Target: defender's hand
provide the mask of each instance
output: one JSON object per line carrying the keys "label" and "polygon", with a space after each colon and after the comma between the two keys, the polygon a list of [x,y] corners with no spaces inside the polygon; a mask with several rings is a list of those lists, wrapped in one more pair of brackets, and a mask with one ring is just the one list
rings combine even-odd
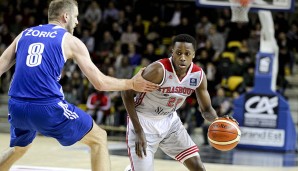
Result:
{"label": "defender's hand", "polygon": [[141,75],[145,68],[143,68],[132,78],[133,84],[133,85],[132,89],[139,92],[151,92],[158,89],[159,87],[160,86],[156,84],[148,81],[143,78],[142,75]]}

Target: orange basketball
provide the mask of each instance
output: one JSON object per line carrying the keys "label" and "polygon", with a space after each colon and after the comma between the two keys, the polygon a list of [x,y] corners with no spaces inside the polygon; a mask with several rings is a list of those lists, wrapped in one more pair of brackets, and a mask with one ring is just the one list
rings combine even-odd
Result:
{"label": "orange basketball", "polygon": [[212,146],[217,149],[221,151],[227,151],[233,149],[239,143],[241,135],[241,132],[238,125],[233,121],[231,119],[225,118],[221,118],[216,120],[209,126],[208,131],[208,139],[211,145]]}

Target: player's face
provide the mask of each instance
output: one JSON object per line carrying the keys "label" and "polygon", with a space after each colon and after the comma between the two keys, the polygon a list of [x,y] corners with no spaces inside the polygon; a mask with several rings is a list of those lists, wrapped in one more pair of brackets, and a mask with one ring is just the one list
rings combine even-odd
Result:
{"label": "player's face", "polygon": [[182,71],[186,72],[190,65],[195,54],[194,48],[192,44],[193,43],[180,42],[176,42],[173,49],[172,57],[174,66],[176,71]]}
{"label": "player's face", "polygon": [[78,14],[78,7],[74,7],[74,8],[70,14],[68,15],[69,17],[68,21],[66,25],[66,28],[69,33],[73,34],[74,30],[74,29],[78,23],[78,18],[77,20]]}

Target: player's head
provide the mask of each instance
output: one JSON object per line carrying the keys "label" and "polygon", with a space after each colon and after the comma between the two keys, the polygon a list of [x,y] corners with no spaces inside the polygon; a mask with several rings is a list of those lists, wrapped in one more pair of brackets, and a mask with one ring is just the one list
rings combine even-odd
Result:
{"label": "player's head", "polygon": [[78,18],[77,20],[78,14],[78,5],[76,0],[52,0],[49,5],[48,14],[48,20],[49,22],[54,21],[58,22],[64,27],[68,30],[67,31],[73,34],[74,29],[78,23]]}
{"label": "player's head", "polygon": [[182,34],[175,36],[172,43],[173,47],[172,53],[172,57],[175,69],[178,70],[183,70],[187,71],[192,61],[195,56],[195,52],[197,44],[195,39],[191,36],[187,34]]}

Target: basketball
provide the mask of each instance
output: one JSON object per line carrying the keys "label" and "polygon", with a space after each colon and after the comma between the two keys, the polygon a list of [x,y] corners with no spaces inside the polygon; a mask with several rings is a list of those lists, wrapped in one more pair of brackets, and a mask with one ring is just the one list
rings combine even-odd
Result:
{"label": "basketball", "polygon": [[209,126],[208,131],[208,139],[211,146],[221,151],[228,151],[236,147],[240,140],[241,134],[241,132],[238,125],[233,121],[231,119],[225,118],[221,118],[216,120]]}

